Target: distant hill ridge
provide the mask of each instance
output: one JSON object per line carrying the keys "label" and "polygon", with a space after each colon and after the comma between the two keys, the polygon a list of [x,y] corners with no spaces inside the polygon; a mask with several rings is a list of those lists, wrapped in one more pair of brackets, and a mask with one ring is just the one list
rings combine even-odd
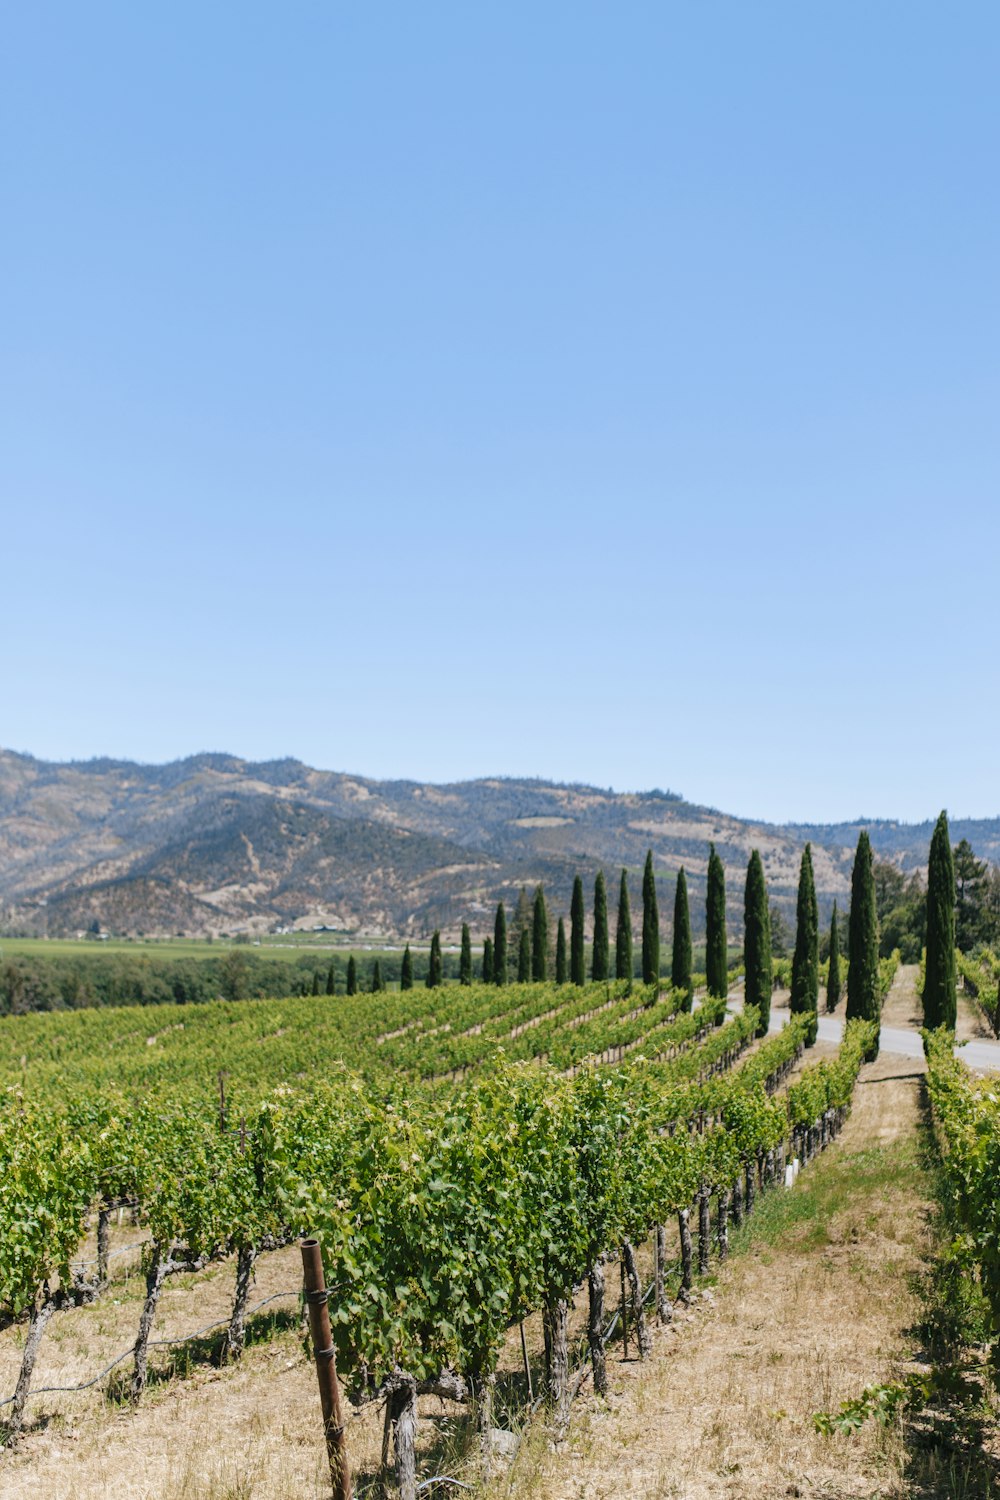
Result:
{"label": "distant hill ridge", "polygon": [[[821,905],[846,900],[857,831],[867,826],[877,854],[908,870],[924,866],[933,825],[881,821],[779,826],[743,819],[685,801],[673,792],[618,793],[585,785],[497,777],[439,786],[406,780],[382,781],[312,768],[292,758],[252,763],[228,754],[204,753],[159,766],[108,758],[58,764],[0,749],[0,921],[9,929],[68,936],[98,921],[105,930],[125,934],[209,934],[323,924],[364,936],[426,937],[435,927],[452,936],[466,920],[479,935],[488,929],[497,900],[516,901],[519,887],[544,883],[554,912],[568,910],[571,881],[577,872],[590,881],[602,866],[610,877],[613,901],[620,866],[638,872],[649,847],[664,882],[660,911],[668,917],[673,875],[683,863],[690,878],[697,926],[709,843],[714,841],[727,867],[729,901],[738,920],[746,862],[752,847],[760,848],[771,894],[785,905],[793,901],[801,848],[812,841]],[[1000,819],[954,820],[952,838],[967,837],[980,857],[1000,861]]]}

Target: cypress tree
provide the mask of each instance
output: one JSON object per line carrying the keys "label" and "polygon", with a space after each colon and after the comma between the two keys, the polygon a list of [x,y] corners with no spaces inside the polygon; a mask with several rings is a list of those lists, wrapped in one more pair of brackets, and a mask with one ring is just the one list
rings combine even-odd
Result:
{"label": "cypress tree", "polygon": [[571,983],[582,986],[585,982],[585,918],[583,888],[581,879],[578,875],[574,881],[571,904],[570,973]]}
{"label": "cypress tree", "polygon": [[347,970],[346,991],[349,996],[357,995],[357,968],[355,959],[352,954],[348,960]]}
{"label": "cypress tree", "polygon": [[442,984],[443,975],[440,933],[436,929],[432,936],[430,951],[428,972],[426,982],[427,988],[436,988]]}
{"label": "cypress tree", "polygon": [[400,987],[401,991],[413,989],[413,963],[409,943],[405,947],[402,961]]}
{"label": "cypress tree", "polygon": [[507,981],[507,938],[505,910],[503,900],[498,905],[495,922],[493,953],[493,980],[498,985],[505,985]]}
{"label": "cypress tree", "polygon": [[819,978],[818,955],[818,914],[811,854],[811,845],[806,843],[801,859],[797,901],[796,937],[791,976],[790,1012],[811,1016],[805,1044],[809,1047],[815,1043],[818,1027],[818,1000]]}
{"label": "cypress tree", "polygon": [[532,972],[532,951],[531,932],[526,925],[521,931],[518,954],[518,966],[517,979],[519,984],[525,984],[531,982]]}
{"label": "cypress tree", "polygon": [[332,961],[328,970],[326,982],[326,995],[331,996],[336,994],[335,981],[335,967]]}
{"label": "cypress tree", "polygon": [[[848,1019],[861,1018],[879,1023],[881,1011],[878,987],[878,932],[872,852],[868,833],[863,829],[859,836],[852,874],[852,890],[849,920],[849,958],[846,1014]],[[878,1034],[866,1060],[871,1061],[878,1055],[879,1039]]]}
{"label": "cypress tree", "polygon": [[671,978],[673,989],[687,993],[684,1010],[690,1011],[693,1005],[692,946],[689,905],[685,870],[682,866],[678,873],[675,894]]}
{"label": "cypress tree", "polygon": [[633,976],[633,941],[627,873],[623,867],[621,874],[616,934],[616,979],[632,981]]}
{"label": "cypress tree", "polygon": [[827,1011],[834,1011],[841,996],[841,983],[838,910],[835,901],[831,920],[829,965],[826,997]]}
{"label": "cypress tree", "polygon": [[519,892],[517,904],[507,929],[507,941],[508,953],[513,957],[519,956],[521,935],[522,931],[526,928],[530,930],[532,923],[532,909],[527,893],[526,887],[522,886]]}
{"label": "cypress tree", "polygon": [[379,993],[387,989],[383,980],[380,960],[376,959],[374,964],[372,977],[371,990],[372,993]]}
{"label": "cypress tree", "polygon": [[319,970],[314,970],[313,975],[311,992],[313,996],[319,996],[321,992],[320,978],[320,974]]}
{"label": "cypress tree", "polygon": [[484,941],[482,965],[482,983],[492,985],[494,976],[494,965],[493,940],[487,936]]}
{"label": "cypress tree", "polygon": [[[942,811],[936,823],[930,846],[928,870],[926,936],[926,961],[923,997],[924,1025],[929,1029],[944,1027],[955,1030],[957,1010],[955,945],[955,916],[956,890],[953,855],[946,812]],[[850,962],[853,969],[853,948]]]}
{"label": "cypress tree", "polygon": [[725,877],[723,865],[712,842],[710,849],[707,876],[706,909],[706,977],[709,997],[725,997],[728,992],[728,971],[725,902]]}
{"label": "cypress tree", "polygon": [[594,924],[592,958],[592,978],[596,981],[608,980],[609,974],[609,939],[606,885],[603,870],[597,872],[594,891]]}
{"label": "cypress tree", "polygon": [[468,986],[472,984],[473,978],[473,966],[470,931],[467,923],[463,923],[461,933],[460,970],[459,976],[460,984]]}
{"label": "cypress tree", "polygon": [[555,977],[557,985],[564,985],[568,979],[567,966],[566,937],[564,920],[561,916],[558,921],[557,931],[555,965],[556,971]]}
{"label": "cypress tree", "polygon": [[535,893],[533,908],[532,935],[532,979],[537,982],[546,982],[548,972],[549,936],[547,911],[543,888],[539,884]]}
{"label": "cypress tree", "polygon": [[769,1026],[772,985],[772,965],[769,909],[765,877],[759,852],[755,848],[750,857],[745,885],[744,918],[745,1000],[747,1006],[758,1006],[760,1014],[756,1035],[766,1037]]}
{"label": "cypress tree", "polygon": [[659,922],[655,878],[651,849],[646,858],[643,881],[642,971],[643,983],[649,985],[658,983],[660,971],[659,946]]}

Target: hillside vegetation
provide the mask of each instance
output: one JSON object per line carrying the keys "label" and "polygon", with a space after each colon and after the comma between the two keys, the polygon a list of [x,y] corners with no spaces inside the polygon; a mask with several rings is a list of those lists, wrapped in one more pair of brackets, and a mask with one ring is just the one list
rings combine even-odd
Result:
{"label": "hillside vegetation", "polygon": [[[405,781],[382,782],[310,768],[293,759],[254,764],[226,755],[200,755],[160,767],[108,760],[55,764],[0,750],[0,919],[8,931],[65,937],[94,925],[121,934],[206,934],[321,924],[360,935],[418,937],[438,928],[450,938],[466,920],[475,932],[484,928],[498,899],[523,885],[568,891],[575,873],[591,879],[599,867],[639,869],[650,846],[661,880],[685,865],[691,890],[695,927],[701,926],[709,841],[727,864],[745,865],[751,848],[759,848],[771,895],[791,913],[802,847],[812,840],[817,895],[823,910],[846,895],[859,824],[784,828],[732,817],[659,791],[630,794],[584,786],[495,778],[441,786]],[[867,824],[876,854],[909,872],[924,860],[931,825]],[[985,859],[1000,857],[1000,819],[952,825]]]}

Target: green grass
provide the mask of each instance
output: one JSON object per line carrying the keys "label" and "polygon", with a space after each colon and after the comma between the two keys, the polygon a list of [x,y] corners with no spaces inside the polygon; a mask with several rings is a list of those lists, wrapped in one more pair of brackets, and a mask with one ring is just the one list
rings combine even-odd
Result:
{"label": "green grass", "polygon": [[[0,938],[0,961],[16,956],[35,957],[87,957],[112,954],[165,957],[175,959],[218,957],[235,947],[262,957],[291,961],[308,952],[334,953],[345,958],[352,953],[358,957],[384,952],[401,952],[404,945],[400,941],[364,944],[344,940],[332,933],[267,935],[258,942],[237,944],[227,939],[164,938],[160,939],[108,939]],[[413,942],[410,946],[415,953],[429,950],[429,942]]]}
{"label": "green grass", "polygon": [[[819,1249],[830,1242],[830,1222],[836,1216],[853,1209],[855,1205],[865,1207],[864,1219],[859,1221],[859,1230],[869,1222],[871,1201],[885,1201],[890,1194],[911,1191],[928,1199],[932,1193],[932,1182],[922,1145],[914,1136],[904,1136],[885,1146],[870,1146],[859,1151],[831,1150],[811,1162],[792,1189],[775,1188],[757,1199],[753,1215],[737,1230],[731,1231],[730,1242],[734,1253],[756,1252],[762,1255],[786,1242],[808,1249]],[[851,1238],[849,1223],[843,1238]]]}

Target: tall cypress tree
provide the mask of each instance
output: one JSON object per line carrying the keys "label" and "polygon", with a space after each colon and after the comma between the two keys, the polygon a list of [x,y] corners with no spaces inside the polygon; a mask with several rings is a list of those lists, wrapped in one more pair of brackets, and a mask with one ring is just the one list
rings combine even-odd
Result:
{"label": "tall cypress tree", "polygon": [[372,993],[379,993],[385,990],[386,986],[383,979],[380,960],[376,959],[374,964],[372,977],[371,990]]}
{"label": "tall cypress tree", "polygon": [[555,969],[555,977],[557,985],[564,985],[567,981],[568,975],[567,960],[566,937],[564,920],[561,916],[558,920],[556,944]]}
{"label": "tall cypress tree", "polygon": [[498,985],[507,985],[507,940],[506,917],[503,900],[498,905],[495,922],[493,950],[493,980]]}
{"label": "tall cypress tree", "polygon": [[585,917],[583,888],[581,879],[578,875],[574,880],[571,903],[570,974],[571,983],[582,986],[585,982]]}
{"label": "tall cypress tree", "polygon": [[675,892],[671,979],[672,986],[677,991],[687,993],[683,1009],[690,1011],[693,1005],[692,944],[689,905],[685,869],[681,867],[678,874]]}
{"label": "tall cypress tree", "polygon": [[[878,985],[878,932],[872,852],[868,833],[863,829],[859,835],[852,875],[852,890],[849,920],[849,958],[846,1014],[848,1019],[860,1018],[880,1023],[881,1007]],[[874,1044],[866,1059],[870,1061],[878,1056],[879,1038],[877,1033]]]}
{"label": "tall cypress tree", "polygon": [[660,971],[659,950],[659,921],[655,877],[651,850],[648,850],[646,859],[643,880],[642,974],[644,984],[649,985],[658,983]]}
{"label": "tall cypress tree", "polygon": [[[923,998],[924,1026],[929,1029],[944,1027],[955,1030],[957,1010],[955,945],[955,918],[956,890],[953,855],[946,812],[942,811],[936,823],[930,846],[928,870],[926,936],[926,962]],[[850,962],[853,968],[853,948]]]}
{"label": "tall cypress tree", "polygon": [[462,985],[471,985],[473,981],[473,966],[470,931],[467,923],[463,923],[461,933],[460,965],[459,980]]}
{"label": "tall cypress tree", "polygon": [[526,984],[530,982],[532,977],[532,949],[531,934],[530,929],[526,926],[522,928],[519,943],[517,980],[519,984]]}
{"label": "tall cypress tree", "polygon": [[484,940],[482,966],[482,983],[492,985],[494,977],[494,965],[493,940],[487,936]]}
{"label": "tall cypress tree", "polygon": [[436,929],[432,936],[430,951],[428,972],[426,982],[427,988],[435,988],[441,986],[443,979],[443,972],[440,933]]}
{"label": "tall cypress tree", "polygon": [[835,901],[831,920],[829,964],[826,997],[827,1012],[834,1011],[841,997],[841,979],[838,910]]}
{"label": "tall cypress tree", "polygon": [[412,956],[409,944],[406,944],[402,960],[400,987],[401,991],[413,989],[413,965]]}
{"label": "tall cypress tree", "polygon": [[755,848],[750,857],[745,886],[744,913],[745,1005],[758,1007],[760,1014],[756,1035],[766,1037],[769,1026],[772,985],[772,968],[770,918],[765,876],[759,852]]}
{"label": "tall cypress tree", "polygon": [[350,955],[348,961],[347,968],[346,991],[349,996],[357,995],[357,967],[354,955]]}
{"label": "tall cypress tree", "polygon": [[519,891],[518,898],[513,914],[507,925],[507,945],[509,954],[516,959],[520,951],[521,932],[526,928],[531,929],[532,921],[532,909],[526,887],[522,886]]}
{"label": "tall cypress tree", "polygon": [[633,941],[627,873],[624,867],[621,872],[620,889],[616,933],[616,979],[632,981],[633,975]]}
{"label": "tall cypress tree", "polygon": [[819,978],[818,943],[818,913],[810,844],[807,843],[802,854],[798,888],[796,938],[791,977],[790,1012],[810,1016],[805,1045],[810,1046],[815,1043],[818,1027],[818,1000]]}
{"label": "tall cypress tree", "polygon": [[533,907],[532,934],[532,966],[531,977],[536,982],[546,982],[548,973],[549,937],[547,911],[543,888],[540,884],[535,891]]}
{"label": "tall cypress tree", "polygon": [[319,970],[314,970],[311,989],[312,996],[319,996],[321,992],[321,983]]}
{"label": "tall cypress tree", "polygon": [[595,879],[594,898],[594,927],[592,957],[592,977],[596,982],[609,979],[609,938],[606,885],[603,870],[599,870]]}
{"label": "tall cypress tree", "polygon": [[706,909],[706,977],[709,996],[717,998],[726,996],[728,992],[728,970],[725,901],[725,877],[723,865],[712,842],[710,849],[707,876]]}
{"label": "tall cypress tree", "polygon": [[334,962],[330,962],[326,980],[326,993],[329,997],[336,994],[336,979]]}

